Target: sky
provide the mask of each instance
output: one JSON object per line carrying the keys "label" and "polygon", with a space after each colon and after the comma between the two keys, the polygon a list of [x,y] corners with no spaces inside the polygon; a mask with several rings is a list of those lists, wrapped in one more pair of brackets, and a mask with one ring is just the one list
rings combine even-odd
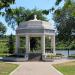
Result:
{"label": "sky", "polygon": [[[53,7],[55,3],[56,0],[16,0],[15,4],[10,6],[12,7],[10,8],[14,8],[18,7],[16,8],[21,7],[25,7],[27,9],[35,9],[33,8],[42,9],[49,9]],[[7,30],[6,35],[10,35],[11,33],[15,35],[15,31],[13,31],[13,29],[7,26],[7,24],[4,19],[5,18],[0,17],[0,22],[1,20],[4,24],[5,26],[6,24]],[[52,25],[54,28],[53,24],[54,26],[54,21],[52,19],[52,14],[50,13],[47,17],[49,21]],[[63,5],[63,1],[60,5],[61,7]]]}

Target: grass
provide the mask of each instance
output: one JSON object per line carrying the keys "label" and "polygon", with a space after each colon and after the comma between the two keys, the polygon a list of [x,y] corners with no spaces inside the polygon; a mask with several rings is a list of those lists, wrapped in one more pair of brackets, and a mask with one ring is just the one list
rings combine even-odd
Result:
{"label": "grass", "polygon": [[12,55],[8,53],[0,53],[0,57],[7,57]]}
{"label": "grass", "polygon": [[75,61],[71,61],[73,62],[69,62],[58,64],[54,64],[53,66],[58,70],[65,75],[75,75]]}
{"label": "grass", "polygon": [[13,64],[9,63],[0,62],[0,75],[9,75],[12,71],[18,67],[18,65],[17,64]]}

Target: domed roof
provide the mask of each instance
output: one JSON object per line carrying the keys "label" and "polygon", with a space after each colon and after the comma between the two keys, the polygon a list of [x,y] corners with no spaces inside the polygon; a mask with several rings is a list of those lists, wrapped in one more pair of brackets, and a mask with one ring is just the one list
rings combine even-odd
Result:
{"label": "domed roof", "polygon": [[44,32],[44,30],[50,30],[54,31],[54,29],[52,29],[50,23],[45,21],[37,20],[36,15],[35,15],[33,20],[30,20],[25,22],[21,22],[16,31],[18,32],[16,33],[21,32],[22,32],[22,31],[26,33],[28,33],[30,30],[32,33],[36,31],[36,32],[40,32],[40,31]]}

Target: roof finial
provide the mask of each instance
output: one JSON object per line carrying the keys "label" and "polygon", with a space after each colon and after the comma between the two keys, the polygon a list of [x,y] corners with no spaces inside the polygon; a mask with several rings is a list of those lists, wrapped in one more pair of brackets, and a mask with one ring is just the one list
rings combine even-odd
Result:
{"label": "roof finial", "polygon": [[34,20],[37,20],[37,15],[34,15]]}

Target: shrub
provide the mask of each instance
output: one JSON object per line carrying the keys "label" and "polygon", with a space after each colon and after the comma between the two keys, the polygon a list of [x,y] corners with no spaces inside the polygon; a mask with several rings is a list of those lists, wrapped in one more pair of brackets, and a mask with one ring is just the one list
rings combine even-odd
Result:
{"label": "shrub", "polygon": [[55,54],[49,53],[51,54],[47,54],[46,57],[46,58],[53,59],[55,56]]}
{"label": "shrub", "polygon": [[75,54],[71,54],[73,55],[69,55],[68,57],[73,58],[75,58]]}
{"label": "shrub", "polygon": [[8,49],[9,51],[8,52],[12,54],[14,53],[14,48],[15,50],[14,45],[14,39],[12,33],[9,37],[8,43],[7,46],[8,44]]}
{"label": "shrub", "polygon": [[25,54],[26,51],[25,48],[21,47],[18,49],[18,53],[21,54]]}
{"label": "shrub", "polygon": [[60,53],[58,53],[54,56],[56,57],[60,57],[65,56]]}

